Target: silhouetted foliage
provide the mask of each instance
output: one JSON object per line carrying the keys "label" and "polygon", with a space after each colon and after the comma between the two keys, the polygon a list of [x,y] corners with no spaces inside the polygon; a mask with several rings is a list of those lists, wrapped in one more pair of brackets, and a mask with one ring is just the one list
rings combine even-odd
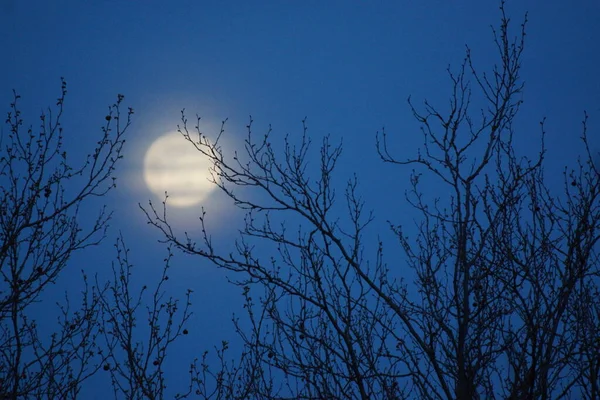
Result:
{"label": "silhouetted foliage", "polygon": [[[0,201],[0,270],[2,277],[0,289],[0,399],[74,399],[80,397],[82,382],[102,370],[113,390],[116,399],[165,399],[164,363],[168,348],[178,337],[190,333],[183,327],[191,315],[188,290],[185,304],[181,309],[179,300],[167,296],[164,287],[172,255],[170,251],[165,259],[162,273],[155,285],[137,290],[132,282],[132,264],[122,235],[115,242],[116,254],[112,279],[103,282],[97,275],[91,283],[88,278],[89,271],[82,270],[81,304],[73,305],[68,296],[58,307],[58,322],[56,332],[48,332],[48,324],[39,326],[31,306],[48,300],[43,297],[46,287],[68,271],[73,272],[67,264],[74,253],[100,243],[106,236],[111,214],[104,207],[88,227],[81,223],[83,211],[89,215],[89,199],[104,196],[116,186],[115,168],[122,155],[125,131],[129,128],[133,111],[130,107],[124,115],[121,110],[124,97],[120,94],[103,119],[102,135],[95,148],[80,167],[73,167],[65,150],[61,121],[67,89],[63,79],[61,95],[54,110],[50,109],[40,117],[41,123],[38,131],[25,127],[18,103],[20,96],[15,93],[6,122],[10,130],[2,136],[0,166],[1,197]],[[184,398],[192,392],[190,386],[186,393],[178,394],[174,398]],[[44,305],[44,312],[52,316],[52,306]]]}
{"label": "silhouetted foliage", "polygon": [[[133,266],[129,259],[129,252],[121,235],[115,245],[117,252],[117,261],[113,268],[113,279],[107,284],[97,284],[96,288],[104,288],[98,292],[103,316],[101,331],[105,339],[106,357],[103,368],[110,373],[115,399],[166,399],[165,362],[169,347],[178,337],[189,334],[184,325],[190,317],[190,289],[186,295],[186,302],[180,312],[180,301],[171,297],[166,297],[164,286],[168,279],[168,273],[172,256],[170,249],[165,260],[165,266],[157,284],[152,287],[145,285],[137,292],[132,288]],[[187,393],[176,394],[175,399],[186,398],[192,390],[188,389]],[[145,314],[145,318],[139,317]]]}
{"label": "silhouetted foliage", "polygon": [[26,127],[19,105],[20,96],[15,92],[6,121],[8,130],[3,130],[0,145],[0,330],[0,398],[35,398],[62,399],[77,397],[81,382],[99,370],[103,356],[98,357],[97,339],[101,320],[101,304],[89,286],[87,276],[83,274],[82,303],[76,307],[71,306],[68,297],[59,307],[58,330],[54,332],[41,331],[29,310],[34,303],[41,301],[43,292],[49,284],[56,282],[74,253],[97,244],[104,238],[111,214],[103,207],[91,224],[81,224],[81,211],[91,198],[102,197],[115,187],[114,170],[122,152],[124,142],[123,135],[130,123],[131,109],[123,115],[121,109],[122,95],[118,96],[117,102],[110,107],[97,145],[81,166],[74,166],[64,148],[64,139],[61,121],[67,88],[66,81],[62,79],[62,91],[54,109],[49,109],[41,115],[39,128]]}
{"label": "silhouetted foliage", "polygon": [[[213,182],[247,214],[233,253],[226,244],[214,243],[204,224],[207,214],[201,214],[202,238],[181,237],[170,224],[166,212],[151,205],[144,209],[150,223],[162,231],[167,241],[186,253],[197,255],[232,273],[242,290],[250,329],[235,324],[245,349],[236,361],[227,360],[227,343],[217,351],[222,365],[215,369],[202,361],[192,376],[200,397],[223,399],[408,399],[547,399],[600,397],[600,315],[597,244],[600,226],[600,175],[589,149],[585,116],[581,132],[586,154],[573,169],[564,169],[564,191],[557,193],[545,178],[544,122],[540,130],[540,149],[534,157],[519,156],[514,143],[515,119],[522,101],[523,83],[520,76],[526,19],[514,35],[502,2],[500,26],[493,31],[499,58],[491,70],[484,72],[476,65],[469,49],[460,68],[448,70],[451,86],[449,107],[442,109],[426,101],[421,107],[408,99],[415,119],[420,123],[424,143],[415,157],[404,160],[393,153],[386,130],[377,135],[377,148],[383,162],[399,167],[414,166],[405,200],[419,216],[416,236],[409,237],[405,226],[389,222],[404,257],[386,255],[391,243],[365,244],[373,214],[365,210],[356,178],[348,180],[341,202],[334,170],[343,149],[323,139],[316,176],[306,125],[298,142],[287,138],[281,153],[272,144],[270,134],[255,137],[250,119],[244,154],[225,154],[219,143],[224,130],[212,141],[196,126],[192,131],[183,115],[181,134],[213,163]],[[445,190],[447,197],[430,199],[422,182],[424,178]]]}
{"label": "silhouetted foliage", "polygon": [[[389,221],[390,244],[371,224],[380,215],[367,211],[356,176],[343,183],[335,173],[343,149],[325,136],[315,157],[305,120],[298,139],[286,137],[282,147],[272,142],[271,131],[256,137],[250,117],[243,152],[228,154],[219,146],[225,125],[213,140],[200,131],[200,117],[192,130],[182,113],[181,136],[212,162],[212,182],[246,214],[236,243],[214,243],[206,224],[207,213],[200,215],[201,237],[182,236],[167,218],[168,197],[160,207],[141,207],[151,225],[159,229],[168,245],[162,273],[151,287],[133,282],[135,269],[123,236],[117,237],[110,281],[82,273],[81,304],[74,305],[68,296],[59,306],[55,333],[41,330],[31,311],[49,286],[66,273],[71,255],[104,240],[111,214],[103,208],[89,226],[82,223],[81,212],[91,199],[105,196],[115,185],[114,170],[121,156],[133,109],[122,114],[122,94],[104,118],[101,139],[82,165],[75,168],[63,148],[62,119],[66,82],[55,107],[42,115],[38,130],[25,127],[15,92],[0,145],[0,399],[74,399],[81,396],[82,383],[96,373],[107,380],[116,399],[206,398],[210,399],[600,399],[600,310],[598,242],[600,227],[600,172],[587,140],[587,114],[582,122],[581,139],[585,153],[574,166],[565,168],[560,190],[544,174],[546,159],[544,120],[540,125],[540,149],[523,157],[514,140],[524,88],[520,75],[527,18],[514,34],[502,1],[500,25],[493,31],[498,60],[484,73],[467,49],[463,64],[448,71],[451,87],[449,105],[443,109],[426,101],[420,106],[409,98],[408,104],[421,128],[423,143],[416,155],[404,160],[393,146],[390,133],[383,130],[375,137],[377,152],[387,168],[412,168],[404,205],[416,218],[414,228]],[[189,361],[189,385],[172,395],[166,389],[167,356],[175,339],[196,333],[190,330],[191,290],[182,302],[167,295],[166,288],[174,249],[203,258],[224,271],[241,290],[245,317],[232,319],[243,349],[233,355],[228,341],[215,348],[216,365],[211,363],[208,351]]]}

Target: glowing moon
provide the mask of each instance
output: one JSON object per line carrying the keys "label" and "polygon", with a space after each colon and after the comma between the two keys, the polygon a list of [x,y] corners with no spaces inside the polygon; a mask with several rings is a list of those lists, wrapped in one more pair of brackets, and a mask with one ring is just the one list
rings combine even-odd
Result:
{"label": "glowing moon", "polygon": [[212,165],[208,158],[201,153],[178,132],[171,132],[156,139],[148,149],[144,159],[144,178],[149,189],[162,199],[166,191],[169,197],[168,204],[178,207],[187,207],[197,204],[207,197],[216,186],[209,181],[210,176],[209,169]]}

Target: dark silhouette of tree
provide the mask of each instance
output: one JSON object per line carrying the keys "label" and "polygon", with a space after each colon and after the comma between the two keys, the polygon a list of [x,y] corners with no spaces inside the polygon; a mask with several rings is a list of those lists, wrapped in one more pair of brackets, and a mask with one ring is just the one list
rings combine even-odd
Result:
{"label": "dark silhouette of tree", "polygon": [[375,137],[376,148],[386,168],[413,168],[404,201],[418,219],[414,228],[389,221],[392,244],[377,236],[371,223],[378,215],[366,210],[356,176],[342,184],[335,171],[343,149],[325,137],[315,158],[305,120],[299,138],[286,138],[281,148],[271,142],[271,131],[256,137],[250,118],[244,153],[225,154],[219,143],[226,123],[213,141],[201,132],[199,117],[193,130],[182,113],[181,134],[212,164],[213,182],[247,215],[236,243],[214,243],[205,225],[207,214],[200,215],[201,238],[180,235],[167,218],[168,197],[161,207],[142,208],[150,223],[161,231],[168,246],[162,273],[152,287],[132,283],[135,270],[123,236],[118,236],[111,281],[90,280],[84,270],[79,305],[67,297],[58,307],[58,322],[53,333],[39,326],[32,311],[50,285],[66,273],[71,255],[99,243],[105,238],[111,214],[103,207],[91,224],[84,224],[80,214],[92,199],[105,196],[115,185],[115,173],[133,111],[122,112],[123,95],[108,110],[97,146],[79,167],[65,151],[61,121],[66,93],[65,80],[56,107],[42,114],[39,128],[26,128],[15,92],[0,142],[0,399],[76,399],[85,379],[102,372],[117,399],[162,399],[167,397],[166,360],[173,341],[190,334],[191,290],[182,302],[166,295],[173,249],[201,257],[226,270],[242,291],[245,320],[233,318],[243,351],[234,356],[225,341],[215,349],[218,365],[211,365],[207,351],[189,364],[189,385],[170,397],[216,399],[600,399],[600,310],[598,242],[600,226],[600,169],[588,142],[586,113],[580,130],[584,153],[574,166],[564,168],[561,189],[545,175],[546,156],[544,120],[540,125],[540,149],[524,157],[515,144],[516,120],[525,90],[520,75],[527,18],[514,34],[501,1],[501,20],[493,33],[498,59],[485,73],[474,61],[469,48],[460,67],[448,70],[451,86],[449,105],[443,109],[427,101],[422,105],[408,102],[424,139],[415,157],[402,159],[385,129]]}
{"label": "dark silhouette of tree", "polygon": [[117,163],[122,157],[123,136],[130,124],[131,108],[125,113],[121,112],[123,96],[119,95],[116,103],[109,107],[98,144],[81,166],[74,166],[64,148],[64,139],[61,123],[67,86],[63,78],[61,95],[58,99],[55,108],[41,114],[39,127],[26,126],[19,105],[20,96],[15,92],[6,121],[7,130],[2,130],[0,147],[0,397],[15,399],[37,398],[60,399],[75,398],[79,392],[81,382],[96,372],[102,363],[103,356],[99,355],[96,341],[101,323],[101,305],[84,272],[81,305],[73,306],[68,299],[60,306],[57,329],[54,333],[41,329],[31,315],[30,311],[33,304],[42,300],[41,296],[48,285],[56,282],[74,253],[97,244],[104,238],[111,214],[103,207],[90,224],[81,224],[82,208],[93,198],[102,197],[115,187],[114,171]]}
{"label": "dark silhouette of tree", "polygon": [[[183,327],[191,315],[189,290],[184,305],[180,307],[180,301],[166,295],[165,285],[172,255],[169,250],[162,273],[156,284],[137,289],[132,281],[133,267],[123,237],[119,236],[115,244],[116,252],[112,279],[102,282],[97,276],[90,282],[87,271],[82,270],[81,304],[72,304],[68,296],[58,309],[58,323],[55,332],[48,332],[48,325],[39,326],[31,310],[32,304],[47,301],[43,296],[47,286],[72,269],[66,265],[74,253],[98,244],[106,237],[111,213],[103,207],[89,226],[80,223],[82,211],[89,214],[89,203],[92,198],[103,197],[116,186],[115,168],[122,155],[125,131],[130,127],[133,110],[122,113],[123,95],[118,95],[117,102],[109,107],[97,146],[80,167],[74,167],[65,151],[61,122],[66,93],[66,82],[62,79],[62,91],[55,110],[50,109],[42,115],[38,132],[26,127],[18,105],[19,96],[15,93],[6,122],[10,131],[2,134],[0,166],[0,271],[2,275],[0,290],[0,399],[73,399],[81,397],[82,382],[99,372],[104,373],[113,390],[116,399],[161,399],[169,397],[165,394],[164,364],[168,348],[178,337],[190,333]],[[188,397],[192,390],[191,385],[184,392],[174,395],[178,399]],[[52,313],[52,307],[44,305],[44,312]]]}
{"label": "dark silhouette of tree", "polygon": [[[121,235],[115,245],[117,252],[117,260],[113,267],[113,277],[110,282],[103,284],[97,282],[95,292],[100,300],[101,312],[103,316],[100,331],[105,340],[103,348],[106,355],[102,369],[109,372],[115,399],[160,399],[169,398],[166,393],[165,364],[169,346],[182,335],[188,335],[189,331],[184,326],[191,316],[190,303],[191,290],[187,291],[184,305],[180,308],[180,300],[166,296],[165,284],[169,279],[168,273],[173,255],[169,247],[164,267],[156,285],[149,287],[145,284],[137,291],[133,288],[132,281],[134,267],[129,258],[129,251]],[[175,399],[187,398],[192,391],[191,384],[186,391],[174,395]]]}
{"label": "dark silhouette of tree", "polygon": [[[286,139],[282,152],[274,150],[269,133],[256,138],[249,122],[244,154],[224,154],[219,142],[224,130],[212,141],[197,126],[192,131],[183,115],[182,135],[213,163],[213,182],[247,215],[233,252],[226,245],[213,242],[205,227],[206,214],[200,216],[203,235],[198,239],[176,233],[163,210],[151,205],[144,209],[150,223],[162,231],[166,240],[184,252],[206,259],[232,273],[244,296],[249,328],[235,324],[244,348],[240,357],[230,361],[226,343],[217,351],[222,365],[215,369],[202,360],[191,368],[195,391],[201,398],[236,399],[405,399],[550,399],[573,398],[596,399],[600,397],[600,317],[597,243],[600,226],[600,176],[587,142],[586,116],[580,133],[586,153],[573,169],[564,168],[564,191],[556,192],[545,176],[544,122],[540,129],[540,150],[532,157],[520,156],[514,143],[515,119],[522,101],[523,83],[520,76],[526,19],[514,35],[502,2],[500,25],[493,31],[498,60],[488,72],[476,66],[469,48],[458,70],[448,70],[451,86],[449,107],[439,108],[426,101],[421,107],[408,99],[414,116],[421,126],[423,145],[415,157],[404,160],[395,155],[385,131],[377,135],[377,150],[385,164],[414,167],[405,201],[420,217],[416,236],[409,237],[405,226],[389,223],[404,256],[389,256],[382,240],[372,248],[364,238],[375,235],[368,227],[374,216],[365,209],[356,178],[349,179],[342,194],[334,172],[342,150],[326,137],[321,144],[316,168],[305,123],[300,140]],[[447,197],[430,198],[424,179],[445,190]]]}

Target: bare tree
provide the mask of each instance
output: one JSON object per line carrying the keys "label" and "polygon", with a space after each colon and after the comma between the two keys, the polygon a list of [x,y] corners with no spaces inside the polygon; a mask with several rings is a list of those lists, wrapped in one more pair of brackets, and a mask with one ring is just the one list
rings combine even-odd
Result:
{"label": "bare tree", "polygon": [[53,334],[39,327],[30,312],[32,304],[40,301],[46,287],[57,280],[75,252],[97,244],[104,238],[111,214],[103,208],[90,226],[81,225],[79,211],[93,198],[102,197],[115,186],[114,170],[118,161],[122,158],[123,136],[130,124],[131,108],[126,113],[122,112],[123,95],[119,95],[116,103],[109,107],[98,145],[79,167],[73,166],[64,148],[64,140],[61,122],[67,87],[63,78],[61,95],[54,107],[41,115],[39,128],[27,127],[18,104],[20,96],[15,93],[6,122],[9,131],[2,131],[0,147],[0,271],[2,278],[0,287],[0,398],[37,398],[60,399],[75,398],[79,392],[81,383],[101,367],[102,361],[97,352],[96,337],[99,333],[101,304],[89,286],[85,272],[81,306],[72,307],[68,299],[60,305],[57,329]]}
{"label": "bare tree", "polygon": [[[166,212],[151,205],[145,209],[149,222],[161,230],[167,240],[186,253],[195,254],[231,272],[242,290],[250,328],[235,324],[245,349],[236,362],[227,361],[227,343],[218,352],[222,366],[214,370],[203,362],[192,370],[197,392],[202,398],[321,399],[425,398],[430,399],[521,399],[600,398],[600,316],[598,302],[599,275],[597,245],[600,226],[600,175],[587,142],[586,117],[581,132],[586,154],[573,169],[564,169],[564,192],[554,193],[544,174],[544,123],[541,124],[539,153],[520,155],[514,143],[515,119],[522,101],[523,85],[520,75],[526,18],[514,38],[502,1],[500,26],[493,31],[499,60],[488,73],[476,67],[470,49],[458,71],[448,70],[451,84],[450,107],[445,112],[426,101],[421,108],[408,99],[414,116],[422,126],[423,145],[416,157],[404,160],[394,155],[384,130],[377,138],[377,149],[383,161],[395,166],[414,166],[406,199],[420,217],[416,237],[408,237],[405,226],[390,224],[405,257],[385,256],[383,240],[373,247],[365,242],[373,215],[365,210],[355,177],[348,181],[341,202],[334,171],[342,150],[327,138],[321,143],[318,167],[314,167],[306,125],[299,141],[286,140],[282,154],[273,149],[269,133],[256,139],[249,122],[244,154],[225,155],[218,142],[225,129],[212,141],[200,129],[200,118],[193,132],[183,115],[181,133],[201,154],[213,161],[213,182],[247,214],[234,251],[213,242],[204,225],[206,214],[201,214],[202,238],[180,236],[168,221]],[[429,198],[421,182],[426,178],[445,188],[446,198]],[[407,265],[413,273],[403,277]]]}
{"label": "bare tree", "polygon": [[[169,279],[168,273],[173,255],[169,248],[162,273],[157,284],[150,287],[144,285],[137,292],[133,287],[133,265],[129,258],[129,251],[121,235],[115,245],[117,252],[117,262],[113,266],[113,280],[104,284],[97,282],[95,292],[100,301],[103,318],[101,332],[105,340],[106,357],[102,369],[110,374],[115,399],[166,399],[165,361],[169,346],[179,337],[189,333],[185,325],[191,316],[190,307],[191,290],[187,291],[185,303],[180,311],[180,301],[166,295],[164,286]],[[185,392],[175,394],[175,399],[186,398],[192,392],[191,384]]]}

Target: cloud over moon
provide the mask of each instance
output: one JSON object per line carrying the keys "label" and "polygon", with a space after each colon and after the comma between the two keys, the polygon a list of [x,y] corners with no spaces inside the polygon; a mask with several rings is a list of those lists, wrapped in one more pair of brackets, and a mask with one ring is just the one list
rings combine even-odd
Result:
{"label": "cloud over moon", "polygon": [[200,152],[178,132],[171,132],[156,139],[148,149],[144,158],[144,179],[149,189],[160,198],[164,198],[165,190],[169,196],[168,204],[177,207],[187,207],[195,205],[203,201],[215,189],[215,185],[209,181],[210,175],[209,170],[212,165],[209,159]]}

